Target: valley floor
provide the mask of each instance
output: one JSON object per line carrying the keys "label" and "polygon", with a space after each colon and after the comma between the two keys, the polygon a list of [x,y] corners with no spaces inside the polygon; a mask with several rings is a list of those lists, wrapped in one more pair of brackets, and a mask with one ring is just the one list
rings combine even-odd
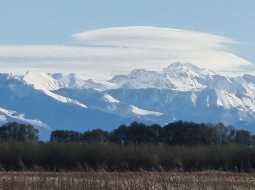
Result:
{"label": "valley floor", "polygon": [[214,172],[194,172],[190,173],[184,172],[172,172],[168,173],[162,172],[129,172],[125,173],[93,172],[79,173],[75,172],[61,173],[33,172],[12,172],[8,173],[2,172],[0,175],[0,190],[71,190],[77,190],[199,190],[250,190],[255,189],[255,173],[236,173]]}

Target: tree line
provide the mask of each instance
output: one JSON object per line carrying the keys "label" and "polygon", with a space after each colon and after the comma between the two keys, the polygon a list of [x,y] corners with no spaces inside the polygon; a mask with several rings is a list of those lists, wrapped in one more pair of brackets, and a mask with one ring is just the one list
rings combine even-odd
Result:
{"label": "tree line", "polygon": [[143,123],[134,122],[128,125],[122,125],[116,129],[110,132],[99,129],[88,131],[83,132],[59,130],[51,132],[50,142],[76,142],[92,144],[99,143],[133,144],[156,144],[179,145],[211,145],[234,144],[251,145],[255,144],[255,136],[248,131],[226,126],[221,123],[215,124],[200,124],[189,122],[178,121],[176,122],[170,123],[164,126],[162,126],[155,124],[151,125],[147,125]]}
{"label": "tree line", "polygon": [[[162,126],[155,124],[150,125],[142,123],[134,122],[128,125],[122,125],[112,131],[105,131],[101,129],[96,129],[88,131],[82,132],[62,130],[56,130],[51,133],[49,142],[67,143],[72,142],[92,144],[101,144],[105,143],[122,144],[156,144],[179,145],[215,145],[230,144],[253,145],[255,144],[255,135],[246,130],[236,129],[232,127],[226,126],[221,123],[215,124],[207,124],[201,123],[201,124],[190,122],[178,121]],[[23,142],[21,143],[40,142],[38,137],[39,131],[30,125],[15,123],[9,123],[0,127],[0,143],[4,143]]]}
{"label": "tree line", "polygon": [[143,170],[152,171],[191,171],[214,170],[255,172],[255,161],[254,136],[246,130],[238,130],[231,127],[227,127],[222,124],[199,124],[188,122],[178,121],[164,126],[154,125],[149,125],[135,122],[128,125],[123,125],[110,132],[98,129],[84,132],[66,131],[52,131],[50,142],[40,142],[38,138],[38,130],[34,129],[31,125],[12,123],[7,124],[0,128],[0,171],[17,171],[21,170],[26,171],[85,171],[96,170],[119,171],[139,171]]}

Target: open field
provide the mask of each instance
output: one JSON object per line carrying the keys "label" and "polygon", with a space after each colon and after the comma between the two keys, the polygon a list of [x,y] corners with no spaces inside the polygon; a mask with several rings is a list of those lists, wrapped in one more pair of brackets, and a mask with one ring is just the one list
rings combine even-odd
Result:
{"label": "open field", "polygon": [[0,190],[79,190],[193,190],[247,190],[251,190],[255,189],[255,174],[237,173],[211,172],[200,172],[196,173],[176,172],[169,173],[161,172],[140,172],[132,173],[134,172],[120,173],[96,172],[77,173],[73,172],[67,173],[50,173],[44,172],[38,173],[34,172],[18,173],[14,172],[8,173],[4,172],[0,174]]}

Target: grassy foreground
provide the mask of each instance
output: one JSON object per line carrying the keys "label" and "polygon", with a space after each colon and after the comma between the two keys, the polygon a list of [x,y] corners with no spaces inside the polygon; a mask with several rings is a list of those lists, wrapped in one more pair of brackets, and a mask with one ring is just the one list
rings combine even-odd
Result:
{"label": "grassy foreground", "polygon": [[193,190],[248,190],[255,189],[255,174],[215,172],[196,172],[192,173],[182,172],[172,173],[156,172],[137,172],[119,173],[97,172],[75,173],[66,173],[28,172],[24,173],[18,172],[4,173],[0,173],[0,189],[7,190],[71,190],[69,189],[76,190]]}

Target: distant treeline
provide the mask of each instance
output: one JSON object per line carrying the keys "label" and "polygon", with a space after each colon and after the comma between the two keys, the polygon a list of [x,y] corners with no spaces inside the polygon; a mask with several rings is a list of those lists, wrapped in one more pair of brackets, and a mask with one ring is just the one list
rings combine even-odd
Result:
{"label": "distant treeline", "polygon": [[122,125],[116,129],[110,132],[104,131],[100,129],[93,130],[82,133],[74,131],[67,131],[61,130],[53,131],[51,135],[50,142],[76,142],[92,144],[103,143],[130,144],[156,144],[179,145],[211,145],[234,144],[251,145],[255,144],[255,136],[248,131],[244,130],[238,130],[231,127],[227,127],[220,123],[215,125],[211,124],[198,124],[191,122],[187,122],[179,121],[172,123],[168,124],[162,127],[162,126],[155,124],[151,125],[147,125],[143,123],[139,123],[135,122],[128,125]]}
{"label": "distant treeline", "polygon": [[119,171],[171,171],[175,170],[182,171],[190,171],[213,170],[255,172],[255,145],[254,136],[247,131],[234,129],[220,124],[198,124],[180,121],[166,125],[162,127],[158,125],[147,125],[135,122],[129,125],[123,125],[116,129],[110,132],[99,130],[86,131],[82,133],[71,131],[53,131],[49,142],[39,142],[38,137],[38,132],[32,126],[14,123],[7,124],[0,128],[0,170],[15,171],[22,170],[33,171],[83,171],[96,170]]}
{"label": "distant treeline", "polygon": [[[200,124],[189,122],[178,121],[162,126],[155,124],[151,125],[147,125],[143,123],[134,122],[128,125],[122,125],[111,132],[98,129],[82,132],[62,130],[57,130],[52,132],[50,138],[50,142],[68,143],[73,142],[91,144],[101,144],[105,143],[122,144],[155,144],[178,145],[215,145],[232,144],[251,145],[255,145],[255,136],[248,131],[225,126],[221,123],[215,124]],[[39,141],[38,135],[39,131],[30,125],[14,123],[9,123],[0,127],[0,143],[12,143],[19,142],[26,143]]]}

